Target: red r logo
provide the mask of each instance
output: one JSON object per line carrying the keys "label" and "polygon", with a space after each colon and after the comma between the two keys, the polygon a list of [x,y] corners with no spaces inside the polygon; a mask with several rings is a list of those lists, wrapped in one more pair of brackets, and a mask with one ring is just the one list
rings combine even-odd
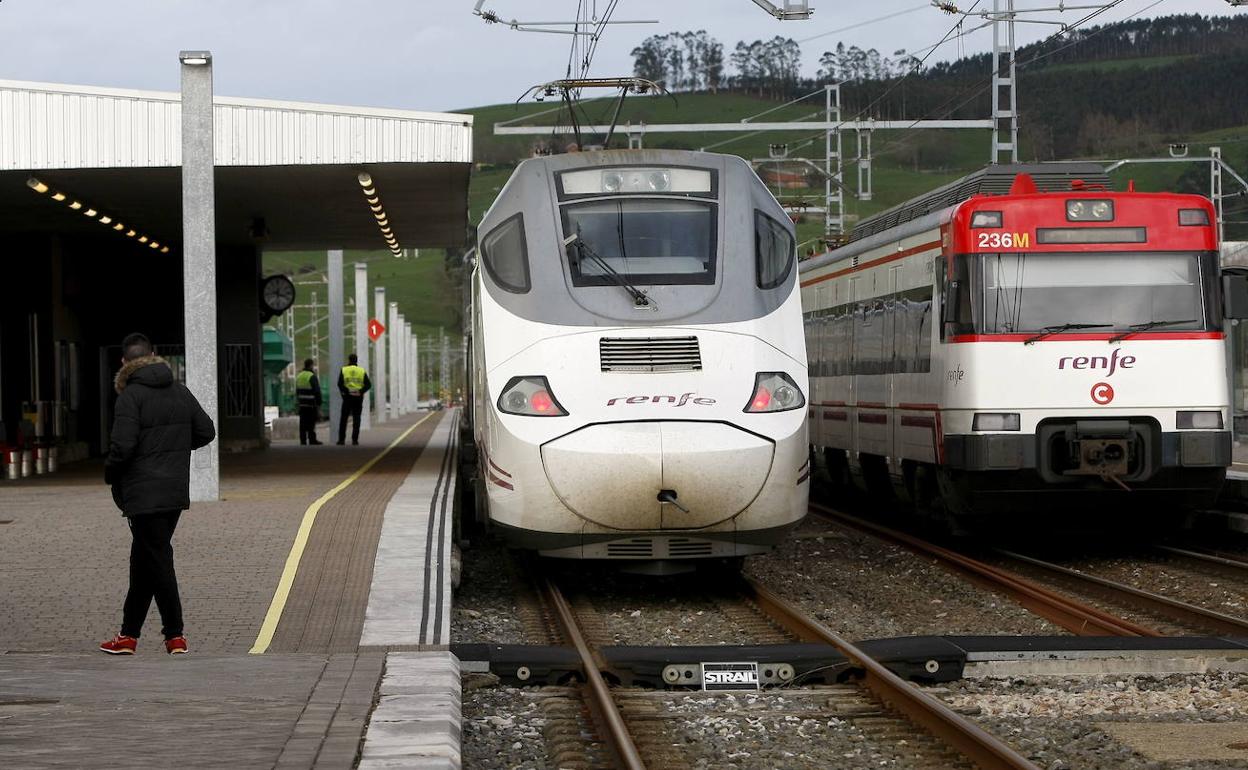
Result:
{"label": "red r logo", "polygon": [[1091,398],[1096,404],[1105,405],[1111,402],[1114,397],[1114,390],[1110,384],[1102,382],[1094,385],[1091,390]]}

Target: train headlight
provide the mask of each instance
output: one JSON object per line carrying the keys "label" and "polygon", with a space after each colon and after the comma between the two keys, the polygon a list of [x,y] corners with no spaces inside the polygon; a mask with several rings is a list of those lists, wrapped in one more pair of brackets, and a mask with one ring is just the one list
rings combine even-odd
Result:
{"label": "train headlight", "polygon": [[502,412],[517,415],[546,417],[557,416],[564,416],[568,414],[553,395],[545,376],[512,377],[508,382],[498,400],[498,407]]}
{"label": "train headlight", "polygon": [[612,193],[617,192],[621,189],[623,182],[622,176],[618,173],[611,172],[603,175],[602,180],[602,187],[603,191]]}
{"label": "train headlight", "polygon": [[973,417],[972,431],[1019,431],[1021,426],[1020,413],[975,413]]}
{"label": "train headlight", "polygon": [[753,394],[743,411],[749,413],[765,413],[786,411],[803,407],[805,403],[804,397],[796,384],[787,374],[780,372],[765,372],[757,374]]}
{"label": "train headlight", "polygon": [[1112,200],[1067,200],[1066,205],[1066,213],[1068,221],[1112,221],[1114,217],[1114,209]]}
{"label": "train headlight", "polygon": [[1223,428],[1222,412],[1214,410],[1212,411],[1177,411],[1176,416],[1176,423],[1177,429],[1184,430],[1198,429],[1203,430],[1219,430]]}
{"label": "train headlight", "polygon": [[1182,226],[1196,226],[1201,225],[1206,226],[1210,223],[1207,211],[1200,209],[1179,209],[1179,224]]}

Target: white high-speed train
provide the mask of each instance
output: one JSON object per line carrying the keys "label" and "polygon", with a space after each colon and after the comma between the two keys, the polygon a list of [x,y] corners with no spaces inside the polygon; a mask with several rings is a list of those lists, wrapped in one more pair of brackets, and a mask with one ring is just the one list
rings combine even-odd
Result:
{"label": "white high-speed train", "polygon": [[747,163],[734,156],[675,150],[588,151],[521,162],[480,224],[470,297],[470,424],[476,449],[476,514],[512,545],[551,557],[656,561],[734,557],[766,552],[805,516],[808,496],[807,373],[792,223]]}

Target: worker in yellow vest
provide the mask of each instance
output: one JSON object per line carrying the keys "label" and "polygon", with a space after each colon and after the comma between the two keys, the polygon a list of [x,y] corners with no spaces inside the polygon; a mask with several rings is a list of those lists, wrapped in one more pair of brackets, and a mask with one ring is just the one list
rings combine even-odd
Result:
{"label": "worker in yellow vest", "polygon": [[322,395],[319,380],[316,373],[314,360],[310,358],[304,361],[304,367],[296,377],[296,389],[299,417],[299,430],[300,444],[318,445],[322,443],[316,439],[315,428],[319,415],[322,402]]}
{"label": "worker in yellow vest", "polygon": [[371,388],[371,383],[366,371],[358,365],[358,355],[350,354],[348,358],[349,363],[341,369],[337,385],[342,397],[342,405],[338,430],[338,445],[344,445],[348,417],[353,418],[352,445],[358,445],[361,418],[364,396]]}

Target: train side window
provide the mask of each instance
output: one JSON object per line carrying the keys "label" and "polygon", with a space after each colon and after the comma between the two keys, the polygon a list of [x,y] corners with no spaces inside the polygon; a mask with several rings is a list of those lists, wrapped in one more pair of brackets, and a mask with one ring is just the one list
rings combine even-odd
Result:
{"label": "train side window", "polygon": [[482,262],[491,278],[500,288],[513,293],[527,293],[531,287],[523,214],[517,213],[489,232],[481,241]]}
{"label": "train side window", "polygon": [[781,286],[787,279],[792,269],[795,253],[795,240],[783,225],[759,211],[755,210],[756,276],[757,284],[760,289],[771,289]]}

